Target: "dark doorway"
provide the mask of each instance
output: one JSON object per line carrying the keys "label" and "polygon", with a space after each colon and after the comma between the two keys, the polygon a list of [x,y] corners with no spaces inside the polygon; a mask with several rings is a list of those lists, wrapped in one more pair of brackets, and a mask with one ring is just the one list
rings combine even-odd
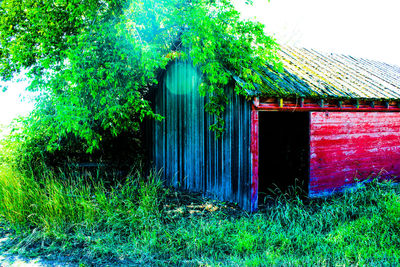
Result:
{"label": "dark doorway", "polygon": [[278,187],[284,193],[293,185],[300,186],[307,194],[309,169],[309,112],[275,112],[259,111],[259,198],[261,205],[266,195],[271,195],[271,190],[275,191]]}

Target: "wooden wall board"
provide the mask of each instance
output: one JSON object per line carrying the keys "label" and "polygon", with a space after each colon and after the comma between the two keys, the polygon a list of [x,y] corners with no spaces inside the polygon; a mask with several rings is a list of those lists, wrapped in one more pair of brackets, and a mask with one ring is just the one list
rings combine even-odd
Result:
{"label": "wooden wall board", "polygon": [[352,186],[359,179],[365,179],[380,175],[384,177],[400,176],[400,113],[390,112],[311,112],[310,121],[310,177],[309,192],[311,196],[323,195],[336,190],[340,190],[346,187]]}

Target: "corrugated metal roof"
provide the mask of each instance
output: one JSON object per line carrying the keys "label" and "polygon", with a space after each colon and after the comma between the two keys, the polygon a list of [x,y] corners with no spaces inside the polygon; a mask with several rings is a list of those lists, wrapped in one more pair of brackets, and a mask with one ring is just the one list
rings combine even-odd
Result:
{"label": "corrugated metal roof", "polygon": [[311,49],[288,47],[282,45],[278,52],[283,66],[283,72],[274,71],[272,67],[267,66],[261,74],[264,85],[255,94],[261,96],[285,96],[335,98],[374,99],[400,99],[400,67],[372,60],[357,58],[349,56],[330,53],[324,53]]}

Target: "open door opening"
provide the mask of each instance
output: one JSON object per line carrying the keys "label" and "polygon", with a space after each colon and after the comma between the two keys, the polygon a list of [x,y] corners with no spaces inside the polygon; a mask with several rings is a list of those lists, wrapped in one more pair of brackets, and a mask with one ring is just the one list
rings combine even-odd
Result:
{"label": "open door opening", "polygon": [[278,188],[284,193],[294,186],[298,186],[307,193],[308,186],[309,168],[309,112],[271,112],[265,111],[259,113],[259,203],[263,205],[265,197]]}

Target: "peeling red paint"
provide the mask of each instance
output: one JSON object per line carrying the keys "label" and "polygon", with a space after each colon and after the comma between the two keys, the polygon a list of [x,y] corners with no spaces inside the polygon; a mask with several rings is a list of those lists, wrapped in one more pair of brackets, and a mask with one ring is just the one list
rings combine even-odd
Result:
{"label": "peeling red paint", "polygon": [[255,212],[257,210],[258,206],[258,175],[259,153],[259,124],[258,111],[255,105],[252,105],[251,120],[251,153],[252,169],[252,173],[251,196],[251,212]]}
{"label": "peeling red paint", "polygon": [[260,104],[258,107],[259,110],[281,111],[296,111],[300,112],[309,111],[326,111],[333,112],[337,111],[341,112],[350,111],[354,112],[354,111],[358,112],[367,111],[379,112],[396,111],[400,111],[397,107],[392,107],[388,108],[384,107],[378,107],[374,108],[366,107],[358,107],[360,108],[352,107],[341,107],[343,108],[335,107],[323,107],[323,108],[318,105],[308,106],[302,106],[304,107],[296,106],[298,107],[285,106],[281,107],[273,105]]}
{"label": "peeling red paint", "polygon": [[400,176],[400,113],[364,112],[311,112],[310,135],[310,181],[309,188],[311,197],[325,194],[335,190],[339,190],[345,187],[354,185],[357,179],[365,179],[379,175],[383,177]]}
{"label": "peeling red paint", "polygon": [[257,98],[257,104],[256,106],[258,110],[279,111],[331,111],[329,112],[338,111],[370,111],[379,112],[396,111],[400,111],[400,104],[395,101],[382,101],[364,100],[354,101],[348,100],[344,101],[340,100],[304,99],[293,99],[271,98],[258,100]]}

